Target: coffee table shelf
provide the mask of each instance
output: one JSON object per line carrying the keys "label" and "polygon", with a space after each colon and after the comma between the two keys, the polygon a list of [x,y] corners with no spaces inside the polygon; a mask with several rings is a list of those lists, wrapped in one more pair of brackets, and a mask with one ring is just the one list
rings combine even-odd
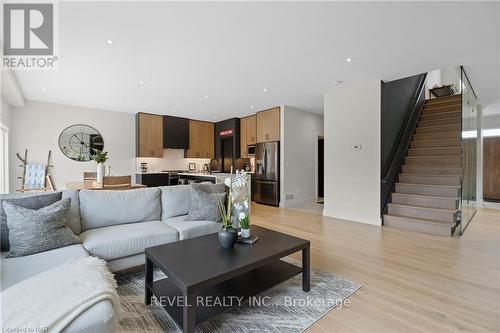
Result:
{"label": "coffee table shelf", "polygon": [[[205,305],[211,296],[213,300],[217,297],[220,302],[227,303],[220,306],[196,306],[196,325],[230,309],[239,305],[238,301],[234,298],[231,305],[231,300],[227,296],[243,297],[243,302],[247,302],[250,298],[283,282],[302,272],[302,268],[280,260],[278,260],[272,263],[225,281],[209,288],[198,293],[197,297],[203,300]],[[158,299],[168,297],[169,301],[180,300],[183,296],[182,292],[170,279],[166,278],[153,282],[152,292]],[[172,302],[172,306],[167,302],[163,302],[162,306],[176,322],[181,329],[183,328],[183,303]]]}
{"label": "coffee table shelf", "polygon": [[[252,232],[259,236],[259,240],[253,246],[238,244],[232,249],[224,249],[220,247],[216,233],[157,246],[146,249],[145,294],[145,303],[150,304],[153,295],[185,333],[194,333],[196,325],[237,305],[228,301],[232,299],[235,303],[237,297],[244,297],[244,301],[300,273],[302,274],[302,290],[307,293],[310,288],[310,241],[258,226],[252,226]],[[301,267],[286,262],[280,259],[297,252],[302,252],[302,263]],[[153,267],[158,267],[168,278],[153,281]],[[205,304],[216,297],[224,304]],[[206,296],[213,296],[209,300]]]}

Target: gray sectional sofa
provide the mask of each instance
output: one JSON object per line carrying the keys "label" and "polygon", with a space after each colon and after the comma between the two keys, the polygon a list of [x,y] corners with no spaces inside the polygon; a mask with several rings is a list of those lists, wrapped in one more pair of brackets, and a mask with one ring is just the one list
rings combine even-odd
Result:
{"label": "gray sectional sofa", "polygon": [[[111,271],[116,272],[144,264],[144,252],[145,248],[180,240],[217,232],[221,229],[221,224],[213,221],[190,221],[186,219],[191,203],[191,194],[189,185],[174,186],[121,191],[64,190],[62,194],[62,198],[71,197],[71,207],[66,223],[81,240],[83,244],[77,244],[18,258],[6,258],[7,252],[1,252],[1,270],[0,285],[1,291],[30,277],[75,258],[92,255],[106,260]],[[113,332],[115,328],[115,319],[113,309],[109,301],[103,301],[86,310],[66,328],[65,332]],[[210,186],[219,186],[216,191],[224,191],[224,183]],[[0,199],[8,199],[10,195],[2,195]]]}

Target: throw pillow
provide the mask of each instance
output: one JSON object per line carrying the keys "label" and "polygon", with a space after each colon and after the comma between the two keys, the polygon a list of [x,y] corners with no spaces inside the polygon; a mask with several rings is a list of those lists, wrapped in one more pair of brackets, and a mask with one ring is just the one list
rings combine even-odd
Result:
{"label": "throw pillow", "polygon": [[1,195],[0,200],[0,251],[9,251],[10,248],[9,243],[9,232],[6,215],[3,208],[3,203],[8,202],[29,209],[39,209],[50,205],[60,200],[61,200],[62,192],[52,192],[50,193],[39,194],[27,193],[20,193]]}
{"label": "throw pillow", "polygon": [[6,257],[17,257],[24,256],[57,248],[77,243],[81,243],[79,238],[75,236],[69,227],[65,225],[66,216],[70,208],[71,199],[67,198],[59,201],[49,206],[41,208],[37,210],[29,209],[7,202],[3,202],[3,207],[7,217],[7,223],[9,230],[10,254]]}
{"label": "throw pillow", "polygon": [[220,193],[209,193],[202,190],[194,186],[190,188],[191,192],[191,204],[190,209],[188,215],[185,220],[192,221],[212,221],[219,222],[222,220],[220,212],[219,203],[220,199],[223,203],[225,200],[226,192]]}

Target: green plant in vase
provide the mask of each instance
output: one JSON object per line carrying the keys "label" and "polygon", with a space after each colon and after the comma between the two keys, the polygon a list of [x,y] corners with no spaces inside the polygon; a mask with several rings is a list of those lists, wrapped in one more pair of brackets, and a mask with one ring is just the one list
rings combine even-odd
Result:
{"label": "green plant in vase", "polygon": [[232,177],[225,180],[225,184],[229,187],[229,191],[227,193],[227,206],[225,206],[220,197],[218,198],[219,208],[221,216],[223,226],[221,230],[219,231],[218,236],[219,241],[222,247],[227,248],[232,248],[236,242],[237,238],[237,230],[233,227],[232,223],[231,214],[232,192]]}
{"label": "green plant in vase", "polygon": [[238,216],[239,222],[241,229],[241,237],[244,238],[249,238],[250,236],[250,223],[248,215],[247,216],[244,212],[240,212]]}
{"label": "green plant in vase", "polygon": [[104,163],[106,162],[108,158],[107,156],[108,152],[99,151],[95,151],[97,152],[92,156],[92,158],[97,164],[97,181],[102,183],[105,171],[105,167]]}

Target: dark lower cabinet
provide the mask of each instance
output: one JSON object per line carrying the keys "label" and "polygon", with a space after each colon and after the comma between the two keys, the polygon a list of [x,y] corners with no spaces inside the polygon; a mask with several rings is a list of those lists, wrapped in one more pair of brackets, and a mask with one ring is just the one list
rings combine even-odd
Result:
{"label": "dark lower cabinet", "polygon": [[157,174],[136,174],[136,183],[146,185],[147,187],[168,186],[169,184],[169,177],[168,173],[159,173]]}
{"label": "dark lower cabinet", "polygon": [[163,148],[178,149],[189,149],[189,119],[185,118],[176,117],[170,116],[163,116]]}

